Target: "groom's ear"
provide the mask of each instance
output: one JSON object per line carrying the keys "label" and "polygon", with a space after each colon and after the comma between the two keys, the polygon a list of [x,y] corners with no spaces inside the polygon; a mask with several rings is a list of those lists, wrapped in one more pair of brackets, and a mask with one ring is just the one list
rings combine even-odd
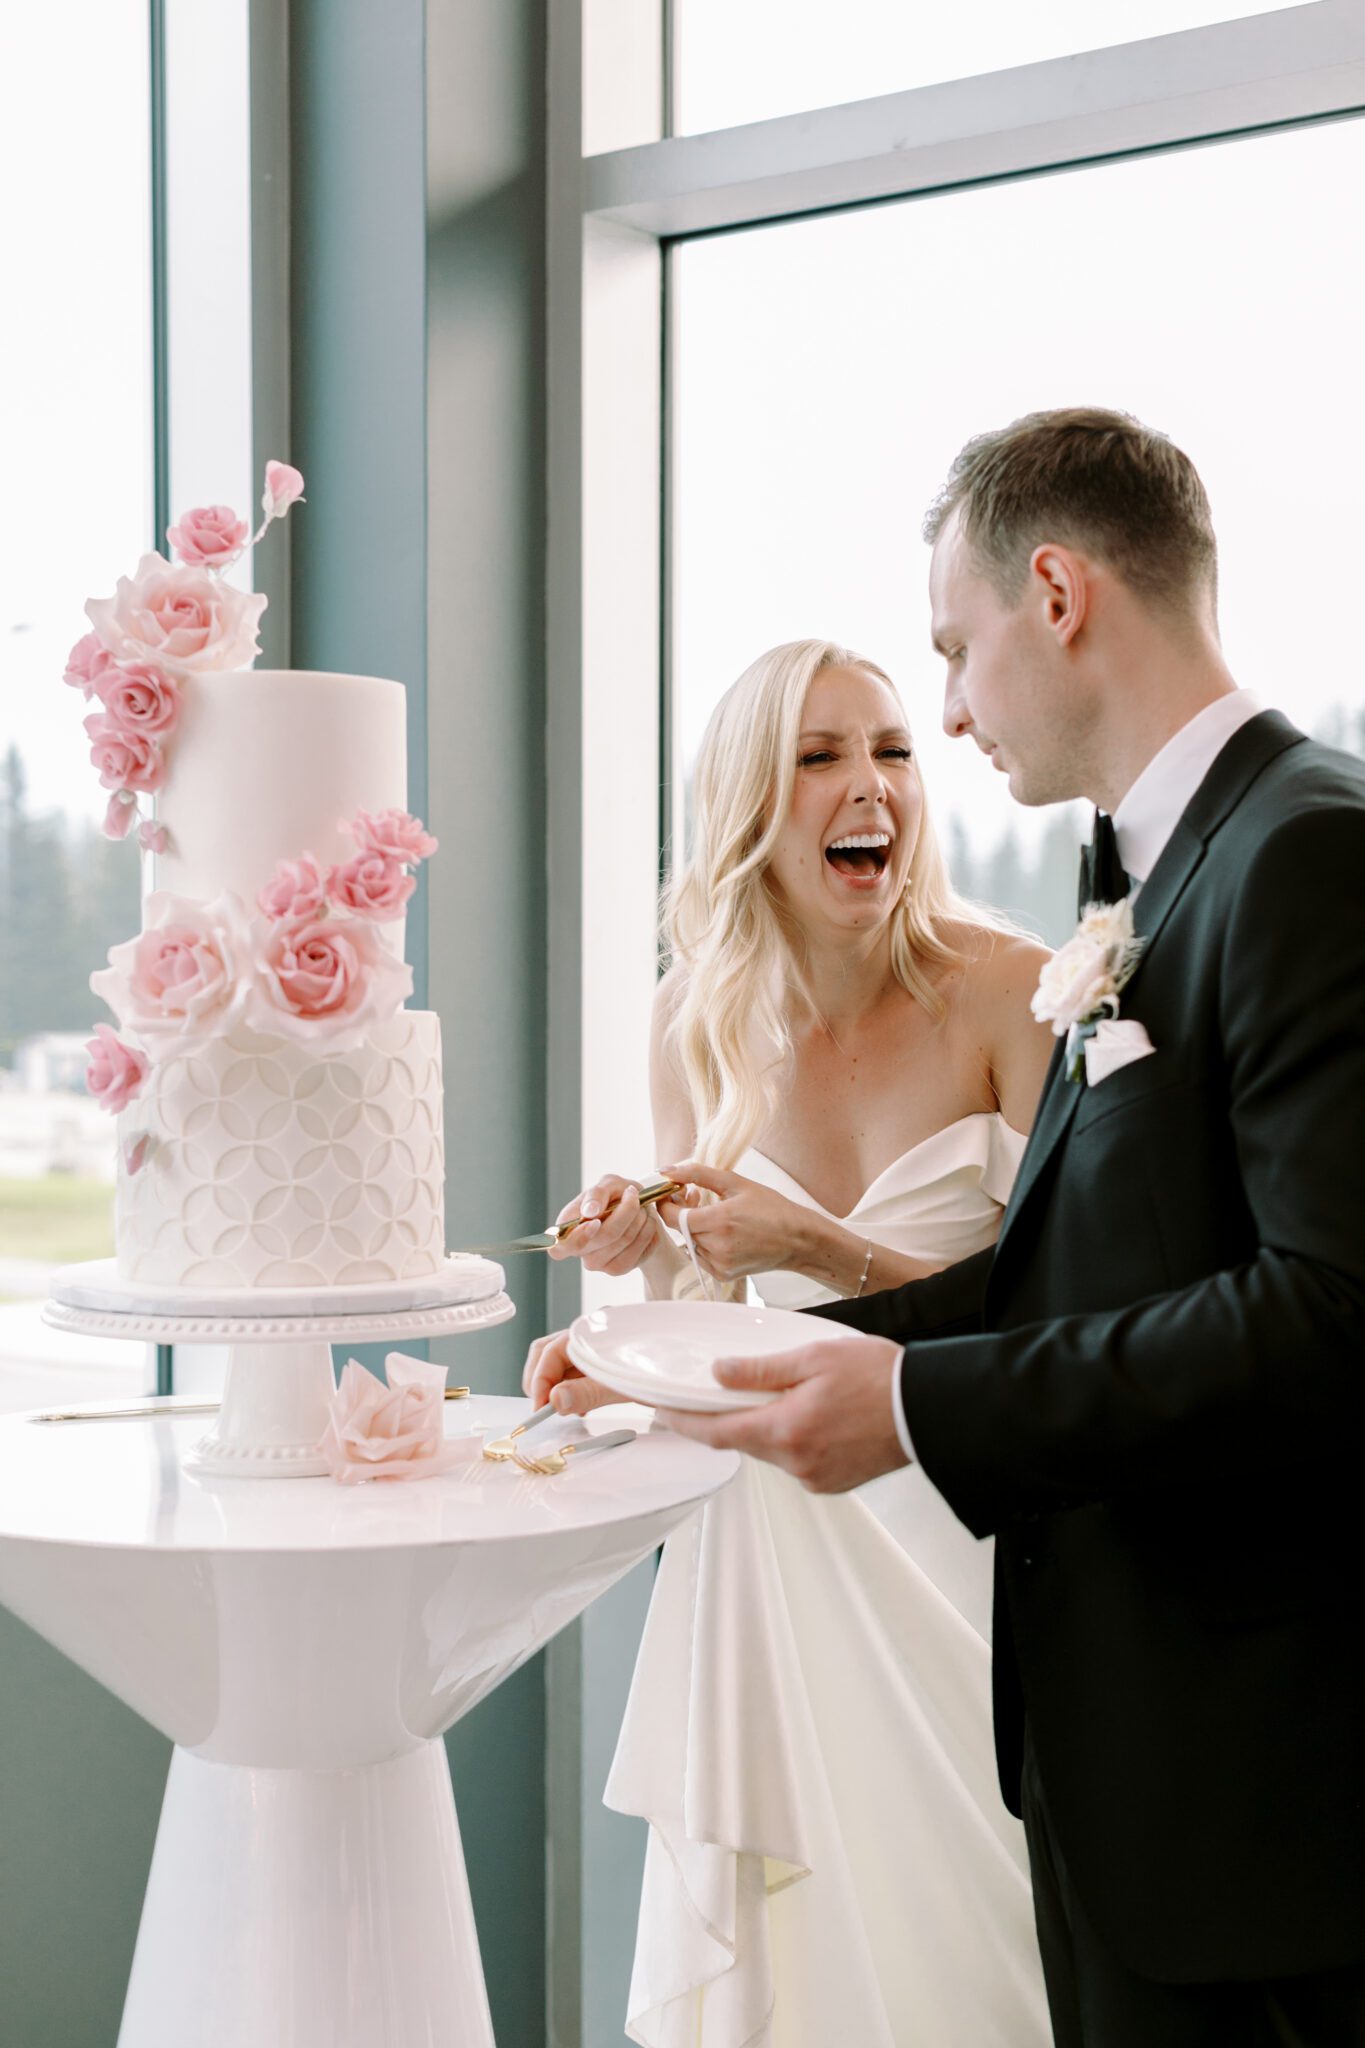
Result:
{"label": "groom's ear", "polygon": [[1089,580],[1084,559],[1073,550],[1059,544],[1042,544],[1033,551],[1029,566],[1029,599],[1040,607],[1046,628],[1060,647],[1069,646],[1085,622],[1089,597]]}

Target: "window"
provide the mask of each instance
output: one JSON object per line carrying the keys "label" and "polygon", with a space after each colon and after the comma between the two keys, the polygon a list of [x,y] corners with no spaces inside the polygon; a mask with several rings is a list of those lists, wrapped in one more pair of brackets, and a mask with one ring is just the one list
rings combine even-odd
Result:
{"label": "window", "polygon": [[58,9],[7,10],[0,75],[0,183],[23,201],[0,212],[0,271],[12,284],[0,338],[0,468],[8,481],[0,507],[0,1028],[0,1406],[19,1407],[61,1394],[138,1388],[144,1365],[139,1347],[59,1338],[38,1322],[48,1272],[55,1264],[112,1254],[113,1125],[85,1093],[83,1043],[99,1010],[86,981],[109,945],[138,928],[139,876],[136,849],[105,840],[98,830],[107,799],[86,759],[81,693],[61,683],[67,652],[86,628],[81,605],[131,568],[152,540],[151,139],[147,0],[84,0]]}
{"label": "window", "polygon": [[[958,447],[973,433],[1040,407],[1078,400],[1119,406],[1170,432],[1194,459],[1210,491],[1221,548],[1221,629],[1235,677],[1315,734],[1362,745],[1365,703],[1351,593],[1365,546],[1365,511],[1354,482],[1365,466],[1365,419],[1356,400],[1365,285],[1345,250],[1336,198],[1365,182],[1365,121],[1347,121],[682,243],[673,253],[672,647],[674,760],[683,787],[707,717],[725,686],[767,645],[805,635],[842,639],[889,670],[905,696],[929,795],[959,885],[1021,915],[1058,944],[1074,923],[1076,852],[1085,814],[1023,811],[973,750],[941,732],[942,662],[928,647],[927,559],[919,524]],[[1053,235],[1077,256],[1062,274],[1042,256]],[[1313,599],[1309,633],[1302,571],[1310,558]]]}
{"label": "window", "polygon": [[[586,0],[549,13],[547,642],[549,691],[550,1187],[556,1199],[599,1172],[653,1166],[644,1060],[656,962],[655,866],[661,840],[679,844],[688,764],[716,696],[767,645],[808,632],[844,636],[895,673],[910,707],[959,881],[1060,935],[1074,912],[1076,818],[1022,813],[973,752],[940,736],[941,666],[928,650],[922,514],[962,439],[982,426],[1076,396],[1129,406],[1177,435],[1208,479],[1224,553],[1223,624],[1233,670],[1309,728],[1361,747],[1365,689],[1347,637],[1345,596],[1365,534],[1350,489],[1363,449],[1357,392],[1361,303],[1351,231],[1365,113],[1365,18],[1355,0],[1295,7],[1114,0],[1031,10],[969,0],[931,24],[925,8],[706,0]],[[555,1866],[556,1953],[576,1962],[552,1978],[557,2039],[595,2040],[624,2002],[641,1843],[599,1803],[602,1773],[585,1764],[588,1730],[618,1724],[638,1628],[635,1610],[598,1608],[570,1647],[549,1653],[555,1811],[574,1815],[579,1851]],[[1046,285],[1037,222],[1063,204],[1084,229],[1081,284]],[[578,1274],[562,1264],[549,1277],[555,1325],[578,1311]],[[646,30],[669,22],[671,67]],[[586,1288],[588,1304],[635,1281]]]}
{"label": "window", "polygon": [[[0,215],[0,265],[24,286],[0,335],[0,462],[10,483],[0,514],[0,1039],[0,1406],[141,1390],[148,1372],[143,1346],[51,1333],[39,1319],[53,1266],[113,1254],[114,1124],[85,1092],[85,1039],[104,1012],[87,985],[110,946],[138,931],[142,882],[136,845],[105,840],[99,829],[108,799],[87,759],[81,693],[61,684],[67,652],[86,629],[85,597],[108,593],[150,547],[162,548],[171,510],[222,501],[248,512],[254,495],[253,425],[272,433],[269,393],[253,392],[248,11],[244,0],[212,10],[149,7],[148,0],[71,0],[63,8],[6,17],[0,76],[0,176],[23,200]],[[221,1376],[221,1359],[207,1347],[184,1354],[195,1390]],[[267,633],[284,646],[288,603],[279,595]],[[157,178],[165,207],[156,244]],[[285,316],[272,306],[261,332]],[[165,38],[153,51],[153,19]]]}

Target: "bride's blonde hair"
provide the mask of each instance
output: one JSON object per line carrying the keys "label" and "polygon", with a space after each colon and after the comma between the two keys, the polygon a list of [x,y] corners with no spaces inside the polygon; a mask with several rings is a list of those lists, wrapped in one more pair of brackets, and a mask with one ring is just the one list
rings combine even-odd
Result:
{"label": "bride's blonde hair", "polygon": [[[664,891],[664,930],[670,958],[685,970],[685,981],[668,1027],[668,1045],[684,1077],[696,1123],[694,1156],[715,1166],[732,1168],[774,1112],[781,1069],[792,1051],[784,998],[792,987],[808,1001],[798,930],[771,888],[767,868],[789,813],[797,768],[802,715],[811,683],[823,668],[854,668],[896,689],[880,666],[833,642],[804,640],[778,646],[758,658],[725,693],[707,725],[695,767],[691,850]],[[891,915],[891,968],[902,985],[931,1014],[940,1018],[946,1008],[935,984],[944,969],[966,957],[950,935],[951,927],[1008,928],[955,893],[925,804],[904,890]]]}

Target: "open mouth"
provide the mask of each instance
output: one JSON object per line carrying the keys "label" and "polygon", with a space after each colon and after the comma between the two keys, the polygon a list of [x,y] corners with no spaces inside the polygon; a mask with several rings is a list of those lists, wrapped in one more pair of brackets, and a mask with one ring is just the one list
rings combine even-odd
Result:
{"label": "open mouth", "polygon": [[885,833],[846,835],[832,843],[825,849],[825,859],[842,874],[869,880],[884,871],[890,856],[891,836]]}

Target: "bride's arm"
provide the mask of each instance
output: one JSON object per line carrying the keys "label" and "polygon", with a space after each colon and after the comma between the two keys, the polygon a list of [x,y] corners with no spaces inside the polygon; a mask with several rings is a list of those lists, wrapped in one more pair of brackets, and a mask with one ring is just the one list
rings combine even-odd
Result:
{"label": "bride's arm", "polygon": [[845,1298],[893,1287],[934,1272],[933,1264],[882,1247],[829,1217],[739,1173],[688,1160],[661,1168],[673,1178],[690,1183],[718,1199],[692,1211],[692,1236],[704,1269],[724,1283],[740,1283],[748,1275],[779,1269],[801,1273]]}
{"label": "bride's arm", "polygon": [[831,1219],[811,1213],[787,1266],[848,1299],[894,1289],[912,1280],[923,1278],[937,1270],[935,1263],[889,1249]]}

